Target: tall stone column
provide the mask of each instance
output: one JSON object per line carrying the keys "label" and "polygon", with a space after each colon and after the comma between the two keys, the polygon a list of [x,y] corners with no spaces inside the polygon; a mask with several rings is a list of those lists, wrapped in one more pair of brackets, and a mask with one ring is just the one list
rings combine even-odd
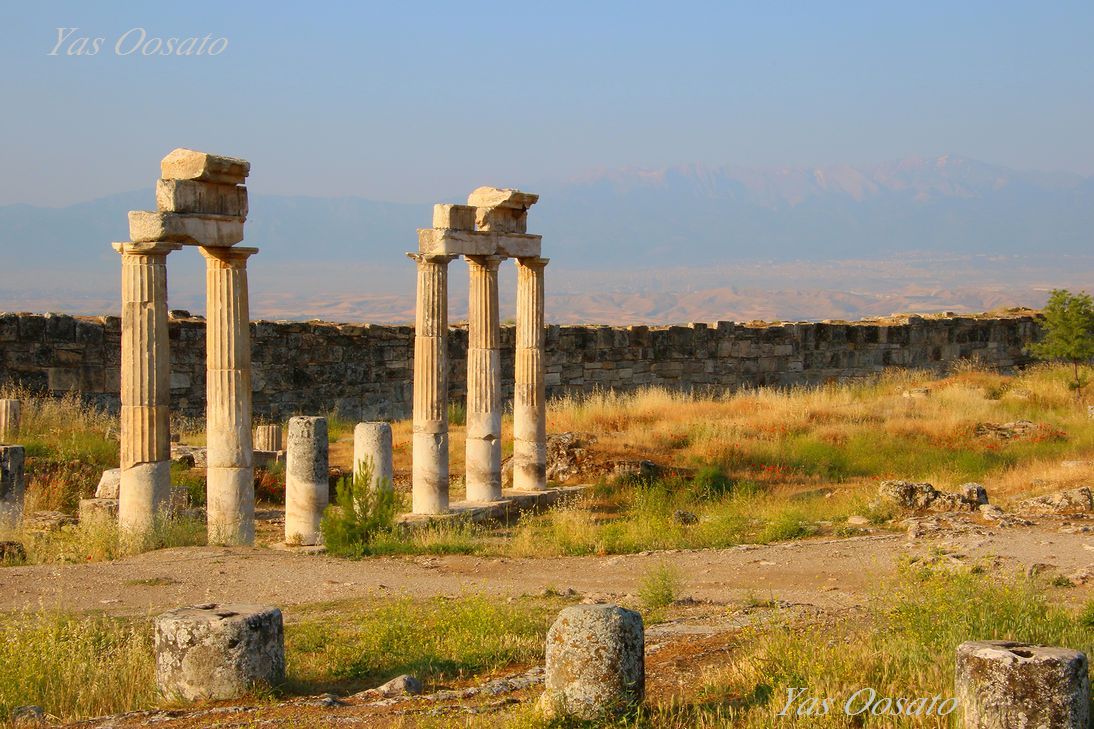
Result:
{"label": "tall stone column", "polygon": [[246,260],[258,249],[237,247],[200,247],[207,262],[206,354],[207,358],[207,522],[209,543],[254,545],[254,495],[253,470],[251,345]]}
{"label": "tall stone column", "polygon": [[125,531],[142,532],[151,528],[157,515],[168,508],[170,496],[170,364],[168,320],[166,256],[172,251],[181,248],[180,244],[163,242],[114,243],[122,258],[122,319],[120,401],[120,456],[119,527]]}
{"label": "tall stone column", "polygon": [[537,491],[546,489],[546,438],[545,371],[544,269],[548,258],[517,258],[518,279],[515,366],[513,487],[518,490]]}
{"label": "tall stone column", "polygon": [[449,450],[447,406],[448,402],[447,321],[447,272],[452,256],[412,254],[417,266],[417,301],[414,360],[412,467],[412,512],[418,514],[438,514],[447,512],[449,503]]}
{"label": "tall stone column", "polygon": [[501,427],[500,330],[498,296],[498,267],[503,258],[499,256],[468,256],[470,283],[467,367],[466,434],[466,500],[480,502],[495,501],[501,499]]}

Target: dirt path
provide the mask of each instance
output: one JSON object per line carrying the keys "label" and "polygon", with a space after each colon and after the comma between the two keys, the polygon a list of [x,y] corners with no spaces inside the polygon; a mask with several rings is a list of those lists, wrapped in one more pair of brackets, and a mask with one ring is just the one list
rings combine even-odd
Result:
{"label": "dirt path", "polygon": [[[908,541],[904,534],[881,534],[837,540],[811,540],[762,546],[746,546],[717,550],[655,552],[621,556],[520,559],[465,556],[376,558],[354,561],[261,548],[196,547],[161,550],[113,562],[61,566],[47,565],[0,568],[0,610],[45,608],[143,615],[182,605],[208,601],[266,603],[282,606],[291,620],[292,605],[394,594],[422,597],[477,592],[505,597],[540,593],[549,588],[607,599],[635,593],[643,577],[654,567],[666,561],[680,570],[684,596],[722,604],[754,597],[835,609],[862,603],[894,569],[903,555],[938,558],[971,564],[979,560],[1003,574],[1014,574],[1038,564],[1044,573],[1068,575],[1084,567],[1094,568],[1094,533],[1062,533],[1059,523],[1042,522],[1039,526],[999,530],[976,529]],[[1091,586],[1062,591],[1061,598],[1075,604],[1090,598]]]}

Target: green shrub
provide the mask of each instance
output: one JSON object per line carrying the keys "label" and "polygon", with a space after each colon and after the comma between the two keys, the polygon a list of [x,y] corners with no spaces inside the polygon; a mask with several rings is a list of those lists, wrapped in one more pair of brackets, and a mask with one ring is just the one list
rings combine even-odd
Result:
{"label": "green shrub", "polygon": [[642,580],[638,594],[646,611],[655,613],[672,604],[676,599],[681,586],[681,577],[678,569],[669,563],[662,563],[647,573]]}
{"label": "green shrub", "polygon": [[335,504],[328,507],[321,521],[321,529],[327,550],[330,554],[349,557],[359,557],[369,553],[369,546],[378,535],[392,530],[400,501],[392,488],[371,489],[372,464],[365,462],[355,475],[342,476],[337,483]]}

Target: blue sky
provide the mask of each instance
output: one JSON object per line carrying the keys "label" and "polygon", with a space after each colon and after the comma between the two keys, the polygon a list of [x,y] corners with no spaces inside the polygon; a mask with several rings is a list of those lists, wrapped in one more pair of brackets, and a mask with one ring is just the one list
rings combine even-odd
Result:
{"label": "blue sky", "polygon": [[[911,155],[959,154],[1019,168],[1094,173],[1094,2],[1078,2],[527,3],[342,3],[183,2],[6,2],[1,15],[0,144],[6,174],[0,176],[0,204],[60,205],[153,185],[159,158],[178,145],[247,157],[253,163],[252,191],[263,193],[362,196],[381,200],[425,202],[451,198],[482,183],[525,186],[605,167],[654,167],[693,162],[763,166],[867,163]],[[229,47],[216,57],[115,56],[114,43],[131,28],[143,28],[148,37],[224,36]],[[51,55],[60,28],[79,28],[70,37],[104,38],[96,56]]]}

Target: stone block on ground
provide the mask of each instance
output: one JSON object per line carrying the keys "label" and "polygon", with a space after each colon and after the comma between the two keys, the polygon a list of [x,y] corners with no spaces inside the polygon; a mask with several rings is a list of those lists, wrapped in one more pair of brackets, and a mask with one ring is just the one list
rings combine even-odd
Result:
{"label": "stone block on ground", "polygon": [[121,477],[121,468],[104,470],[96,489],[95,494],[95,499],[112,499],[117,500],[119,496]]}
{"label": "stone block on ground", "polygon": [[210,247],[228,247],[240,242],[244,237],[244,220],[240,217],[202,214],[204,215],[150,211],[129,211],[130,240],[134,242],[169,242]]}
{"label": "stone block on ground", "polygon": [[540,707],[547,716],[572,716],[580,719],[593,720],[619,713],[640,704],[644,697],[644,632],[642,618],[638,613],[613,605],[580,605],[563,609],[547,634],[545,691],[540,700]]}
{"label": "stone block on ground", "polygon": [[0,445],[0,500],[21,506],[25,490],[25,450],[23,446],[15,445]]}
{"label": "stone block on ground", "polygon": [[161,177],[170,180],[197,180],[225,184],[242,184],[250,172],[250,163],[243,159],[216,155],[184,148],[176,148],[161,160]]}
{"label": "stone block on ground", "polygon": [[967,729],[1014,729],[1019,727],[1051,729],[1088,729],[1090,717],[1090,688],[1087,657],[1079,651],[1063,648],[1037,646],[1012,641],[974,641],[961,644],[957,649],[956,670],[956,697]]}
{"label": "stone block on ground", "polygon": [[103,523],[113,523],[118,520],[118,498],[91,498],[80,500],[79,509],[79,520],[80,524]]}
{"label": "stone block on ground", "polygon": [[23,530],[30,533],[45,533],[59,531],[64,527],[75,524],[76,518],[63,512],[57,511],[38,511],[24,514],[22,520]]}
{"label": "stone block on ground", "polygon": [[277,607],[240,604],[205,604],[175,609],[156,617],[154,626],[157,686],[165,696],[193,700],[220,700],[236,698],[257,684],[275,686],[285,679],[285,664],[282,612]]}
{"label": "stone block on ground", "polygon": [[21,402],[16,399],[0,399],[0,444],[8,442],[16,438],[19,432],[21,417]]}
{"label": "stone block on ground", "polygon": [[1094,511],[1094,494],[1088,486],[1075,489],[1027,499],[1018,503],[1015,510],[1021,513],[1036,514],[1051,514],[1084,513]]}

